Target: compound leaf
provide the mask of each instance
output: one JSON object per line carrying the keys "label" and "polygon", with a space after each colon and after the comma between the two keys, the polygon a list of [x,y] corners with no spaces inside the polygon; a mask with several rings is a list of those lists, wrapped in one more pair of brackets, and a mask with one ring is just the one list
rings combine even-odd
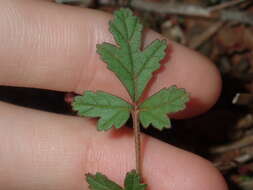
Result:
{"label": "compound leaf", "polygon": [[118,97],[111,95],[111,94],[100,91],[94,92],[90,91],[86,91],[83,96],[76,96],[72,105],[73,105],[73,109],[77,111],[80,116],[93,117],[100,117],[97,128],[101,131],[101,129],[105,131],[109,129],[113,126],[115,126],[115,128],[119,128],[126,123],[130,116],[130,113],[132,106],[124,100]]}
{"label": "compound leaf", "polygon": [[141,181],[140,177],[135,170],[131,170],[133,171],[127,173],[124,184],[125,187],[124,190],[145,190],[147,186],[146,184],[141,184],[141,182],[139,181]]}
{"label": "compound leaf", "polygon": [[107,64],[109,69],[114,72],[119,79],[124,85],[133,101],[133,102],[137,102],[142,94],[147,84],[152,77],[152,73],[160,67],[159,62],[164,58],[167,45],[165,40],[156,40],[148,46],[141,52],[141,33],[143,27],[138,18],[139,17],[133,16],[131,9],[122,9],[115,11],[114,20],[110,22],[110,31],[113,35],[118,47],[108,43],[104,43],[97,45],[97,51],[100,55],[103,61]]}
{"label": "compound leaf", "polygon": [[176,86],[173,86],[169,88],[165,88],[161,90],[143,102],[140,106],[140,113],[139,111],[140,122],[142,123],[143,127],[147,127],[151,124],[156,128],[160,130],[164,128],[169,128],[171,125],[170,120],[167,115],[167,114],[172,113],[174,113],[184,109],[186,105],[185,106],[186,103],[189,99],[188,95],[184,89],[177,88]]}
{"label": "compound leaf", "polygon": [[89,185],[89,189],[94,190],[123,190],[119,185],[110,180],[104,175],[100,173],[96,173],[95,175],[89,174],[86,175],[86,179]]}

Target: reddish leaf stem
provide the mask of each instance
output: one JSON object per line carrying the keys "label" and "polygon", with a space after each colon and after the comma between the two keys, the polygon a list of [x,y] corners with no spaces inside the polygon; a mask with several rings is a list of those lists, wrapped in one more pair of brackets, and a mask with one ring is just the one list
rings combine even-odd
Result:
{"label": "reddish leaf stem", "polygon": [[136,166],[136,170],[142,180],[141,161],[141,139],[140,126],[139,121],[138,106],[136,105],[134,105],[134,108],[131,114],[132,114],[133,124],[134,132],[135,148],[135,158]]}

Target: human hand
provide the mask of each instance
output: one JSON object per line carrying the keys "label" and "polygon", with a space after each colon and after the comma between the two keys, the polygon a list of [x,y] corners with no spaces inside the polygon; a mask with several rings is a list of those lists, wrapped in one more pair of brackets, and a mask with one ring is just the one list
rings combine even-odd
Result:
{"label": "human hand", "polygon": [[[0,36],[0,62],[1,68],[0,85],[30,87],[63,91],[73,91],[80,94],[85,90],[103,90],[127,99],[127,93],[116,78],[99,59],[96,53],[96,44],[106,41],[112,41],[111,35],[108,31],[108,22],[111,16],[103,12],[60,5],[46,0],[11,0],[7,1],[0,1],[0,23],[1,27]],[[1,102],[0,107],[0,188],[6,190],[80,190],[87,189],[87,184],[83,175],[88,172],[93,173],[97,171],[105,174],[113,180],[122,183],[125,173],[134,168],[134,145],[130,129],[122,129],[105,133],[97,132],[94,121],[83,118],[54,114],[20,107]],[[143,170],[144,178],[150,189],[170,190],[226,190],[227,188],[221,176],[211,164],[200,157],[161,142],[145,135],[143,141],[143,152],[145,156],[143,162]],[[198,54],[175,43],[170,42],[169,62],[159,74],[150,89],[149,95],[163,87],[175,84],[188,90],[191,94],[192,100],[188,109],[176,117],[184,118],[199,114],[209,109],[215,102],[219,95],[221,83],[217,70],[210,62]],[[150,30],[146,36],[145,43],[162,37]]]}

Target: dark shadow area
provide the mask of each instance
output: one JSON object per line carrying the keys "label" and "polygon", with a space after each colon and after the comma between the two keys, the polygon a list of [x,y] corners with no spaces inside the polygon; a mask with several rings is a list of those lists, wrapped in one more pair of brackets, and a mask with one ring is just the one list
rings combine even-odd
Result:
{"label": "dark shadow area", "polygon": [[0,101],[3,101],[22,106],[41,110],[57,113],[61,113],[66,114],[70,113],[70,108],[68,104],[64,102],[64,97],[65,93],[61,92],[45,90],[28,88],[0,86]]}

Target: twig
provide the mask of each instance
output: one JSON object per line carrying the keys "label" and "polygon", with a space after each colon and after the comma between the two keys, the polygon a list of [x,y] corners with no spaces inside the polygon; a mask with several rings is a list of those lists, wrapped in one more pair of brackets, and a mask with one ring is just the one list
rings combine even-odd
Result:
{"label": "twig", "polygon": [[245,116],[238,120],[235,126],[235,129],[238,130],[244,130],[248,129],[249,130],[245,131],[245,136],[248,135],[252,135],[253,128],[252,130],[253,122],[253,115],[250,113],[246,115]]}
{"label": "twig", "polygon": [[242,164],[246,163],[247,161],[252,160],[253,156],[253,147],[251,143],[249,146],[246,146],[231,150],[228,150],[224,152],[218,154],[221,154],[217,156],[215,156],[217,161],[214,161],[214,166],[218,168],[220,169],[218,170],[224,171],[237,167]]}
{"label": "twig", "polygon": [[75,3],[74,4],[76,3],[79,4],[83,6],[87,6],[90,5],[92,0],[55,0],[56,3],[65,4],[63,3],[71,4]]}
{"label": "twig", "polygon": [[149,2],[142,0],[132,0],[132,7],[142,10],[156,12],[161,13],[172,14],[189,16],[193,16],[205,18],[210,19],[219,19],[222,21],[232,21],[253,25],[253,14],[236,11],[223,10],[219,12],[214,14],[213,11],[201,6],[194,5],[182,3],[161,3]]}
{"label": "twig", "polygon": [[190,41],[188,46],[193,49],[197,49],[200,46],[206,41],[210,38],[220,29],[224,26],[224,22],[217,22],[212,25],[205,31],[201,34],[194,38]]}
{"label": "twig", "polygon": [[237,149],[240,149],[246,147],[253,146],[253,136],[247,136],[242,139],[230,144],[226,145],[219,146],[211,149],[210,152],[214,154],[220,154],[225,152],[230,151]]}
{"label": "twig", "polygon": [[211,11],[212,12],[227,8],[233,6],[238,5],[236,4],[242,3],[248,0],[232,0],[234,1],[230,1],[219,4],[208,8],[210,12]]}
{"label": "twig", "polygon": [[210,11],[207,9],[203,7],[195,5],[180,3],[173,3],[169,2],[163,3],[159,3],[151,2],[143,0],[132,0],[132,7],[143,10],[148,11],[156,12],[161,13],[173,14],[177,14],[184,15],[193,16],[210,17]]}
{"label": "twig", "polygon": [[238,11],[232,11],[226,10],[228,11],[221,11],[220,15],[220,19],[226,21],[230,21],[242,23],[247,24],[253,25],[253,14],[250,13],[246,13]]}
{"label": "twig", "polygon": [[249,93],[237,93],[234,98],[233,97],[232,103],[238,105],[249,105],[253,104],[253,95]]}

